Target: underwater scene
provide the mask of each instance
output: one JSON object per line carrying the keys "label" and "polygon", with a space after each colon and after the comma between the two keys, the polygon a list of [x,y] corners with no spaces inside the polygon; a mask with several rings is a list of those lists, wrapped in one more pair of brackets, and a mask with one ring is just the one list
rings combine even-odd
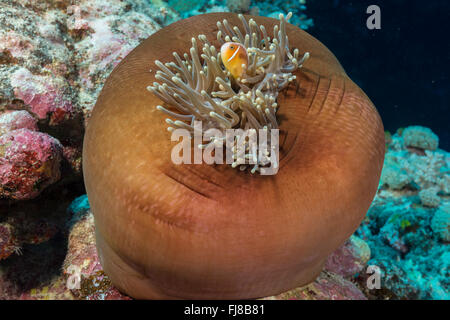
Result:
{"label": "underwater scene", "polygon": [[0,300],[121,300],[144,299],[230,300],[245,299],[276,300],[450,300],[450,134],[449,130],[450,44],[445,35],[450,19],[450,3],[443,0],[350,1],[341,0],[0,0]]}

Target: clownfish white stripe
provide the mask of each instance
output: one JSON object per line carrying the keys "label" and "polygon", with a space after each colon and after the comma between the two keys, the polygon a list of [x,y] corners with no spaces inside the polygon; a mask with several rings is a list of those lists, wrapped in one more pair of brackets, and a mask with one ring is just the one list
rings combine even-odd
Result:
{"label": "clownfish white stripe", "polygon": [[233,54],[228,60],[227,62],[229,62],[235,57],[238,52],[240,48],[239,45]]}

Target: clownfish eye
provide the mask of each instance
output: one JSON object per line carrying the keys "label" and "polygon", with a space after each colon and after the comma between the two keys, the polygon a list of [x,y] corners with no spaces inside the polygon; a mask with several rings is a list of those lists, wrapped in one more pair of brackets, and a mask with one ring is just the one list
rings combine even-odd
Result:
{"label": "clownfish eye", "polygon": [[230,46],[230,49],[234,49],[234,46]]}

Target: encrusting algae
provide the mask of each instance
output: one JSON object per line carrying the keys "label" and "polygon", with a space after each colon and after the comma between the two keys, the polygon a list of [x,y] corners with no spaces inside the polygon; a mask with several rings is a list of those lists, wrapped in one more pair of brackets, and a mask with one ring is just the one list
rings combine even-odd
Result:
{"label": "encrusting algae", "polygon": [[[194,125],[194,121],[202,121],[202,127],[206,130],[213,128],[217,129],[223,134],[214,136],[207,143],[197,146],[203,148],[223,142],[225,129],[264,130],[279,129],[276,114],[278,108],[277,99],[278,93],[297,77],[293,74],[309,57],[308,51],[300,57],[297,47],[291,52],[286,31],[286,22],[291,18],[292,12],[285,17],[280,13],[280,24],[274,27],[272,40],[268,35],[264,26],[259,26],[252,18],[247,22],[243,15],[239,15],[245,31],[243,35],[238,27],[231,27],[226,19],[218,23],[217,40],[223,47],[219,50],[208,42],[205,35],[198,36],[202,49],[202,54],[198,52],[197,39],[193,38],[189,56],[185,52],[183,60],[177,52],[172,52],[176,62],[163,63],[158,60],[154,62],[160,69],[154,77],[162,83],[155,82],[147,88],[166,103],[175,108],[177,113],[159,105],[155,108],[171,116],[165,120],[170,125],[167,130],[172,131],[179,128],[187,129],[193,134],[197,129]],[[246,169],[245,159],[253,159],[254,166],[251,170],[252,174],[272,161],[271,152],[267,152],[257,159],[256,150],[250,147],[248,140],[245,144],[245,154],[237,154],[236,148],[233,148],[233,167],[239,166],[242,171]]]}

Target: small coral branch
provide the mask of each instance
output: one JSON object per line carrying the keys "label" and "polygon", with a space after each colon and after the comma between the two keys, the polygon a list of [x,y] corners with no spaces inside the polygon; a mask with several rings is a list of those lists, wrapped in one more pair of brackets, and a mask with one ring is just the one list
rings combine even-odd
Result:
{"label": "small coral branch", "polygon": [[[288,37],[286,33],[286,24],[293,14],[289,13],[286,17],[280,13],[280,24],[275,26],[273,32],[274,37],[270,38],[264,26],[258,24],[251,18],[248,22],[243,15],[238,15],[243,25],[244,34],[237,26],[230,26],[227,20],[218,23],[217,41],[222,45],[231,41],[243,45],[248,54],[248,61],[242,65],[245,70],[241,77],[234,78],[223,65],[219,49],[209,43],[205,35],[198,35],[203,53],[199,53],[197,39],[193,38],[189,54],[184,54],[183,59],[174,51],[175,62],[163,63],[157,60],[156,65],[160,68],[155,77],[160,83],[154,82],[148,89],[171,107],[175,108],[177,112],[172,111],[165,107],[158,105],[156,108],[170,116],[166,121],[169,125],[168,130],[172,131],[178,128],[186,129],[194,134],[194,121],[201,121],[204,129],[216,128],[223,132],[227,129],[264,130],[279,129],[276,115],[278,107],[277,100],[278,93],[297,77],[293,74],[309,57],[308,51],[300,57],[298,48],[290,51]],[[246,169],[245,159],[253,159],[254,152],[247,141],[244,154],[239,155],[233,150],[234,160],[233,167],[239,166],[242,171]],[[258,171],[260,167],[270,163],[270,151],[257,158],[251,173]],[[198,147],[203,148],[222,139],[221,137],[214,136],[206,143]]]}

